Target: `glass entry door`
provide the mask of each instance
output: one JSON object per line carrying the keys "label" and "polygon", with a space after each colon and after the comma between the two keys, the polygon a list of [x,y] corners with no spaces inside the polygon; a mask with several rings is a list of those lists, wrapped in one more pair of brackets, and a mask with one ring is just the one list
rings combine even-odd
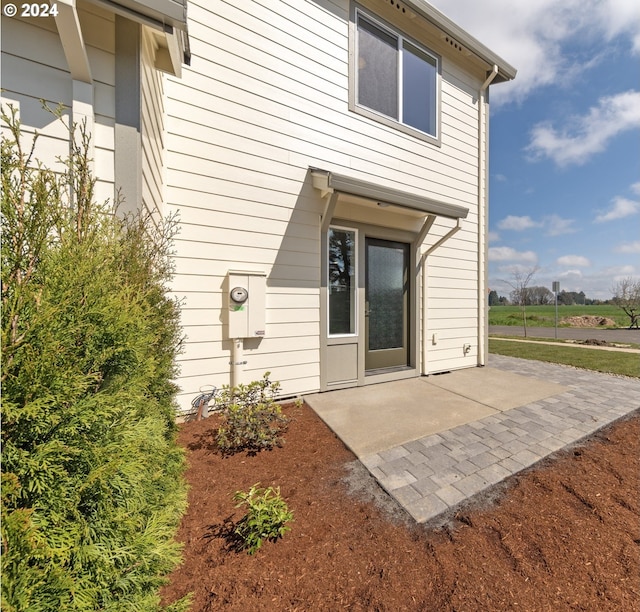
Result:
{"label": "glass entry door", "polygon": [[366,238],[365,278],[365,370],[408,366],[409,271],[409,244],[378,239]]}

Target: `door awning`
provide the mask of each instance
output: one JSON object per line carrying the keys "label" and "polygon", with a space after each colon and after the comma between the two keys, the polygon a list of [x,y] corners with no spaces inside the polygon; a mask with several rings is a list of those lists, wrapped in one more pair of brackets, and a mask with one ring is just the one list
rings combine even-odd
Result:
{"label": "door awning", "polygon": [[330,193],[343,193],[368,199],[383,204],[397,206],[421,212],[427,215],[434,215],[459,220],[467,217],[469,209],[462,206],[446,203],[412,193],[391,188],[368,181],[345,175],[339,174],[326,170],[310,167],[314,187],[320,190],[324,196]]}

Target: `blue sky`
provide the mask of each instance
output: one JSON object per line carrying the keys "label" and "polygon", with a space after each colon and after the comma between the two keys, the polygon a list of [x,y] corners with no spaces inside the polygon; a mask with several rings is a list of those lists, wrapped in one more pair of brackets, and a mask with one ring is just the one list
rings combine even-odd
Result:
{"label": "blue sky", "polygon": [[491,87],[489,287],[506,296],[511,289],[503,280],[511,280],[514,270],[538,269],[531,284],[551,287],[552,280],[560,281],[561,289],[586,292],[587,297],[609,299],[614,282],[628,276],[640,278],[640,1],[630,0],[431,0],[433,5],[519,70],[515,81]]}

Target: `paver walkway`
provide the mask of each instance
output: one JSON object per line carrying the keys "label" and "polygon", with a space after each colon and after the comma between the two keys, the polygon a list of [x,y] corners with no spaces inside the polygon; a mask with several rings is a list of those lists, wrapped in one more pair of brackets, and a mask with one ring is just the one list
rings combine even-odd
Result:
{"label": "paver walkway", "polygon": [[533,386],[538,378],[570,388],[566,392],[499,413],[376,453],[361,457],[362,462],[385,489],[419,522],[430,521],[468,499],[487,490],[506,478],[532,465],[561,448],[573,444],[623,416],[640,409],[640,380],[574,369],[570,367],[491,354],[490,367],[531,377]]}

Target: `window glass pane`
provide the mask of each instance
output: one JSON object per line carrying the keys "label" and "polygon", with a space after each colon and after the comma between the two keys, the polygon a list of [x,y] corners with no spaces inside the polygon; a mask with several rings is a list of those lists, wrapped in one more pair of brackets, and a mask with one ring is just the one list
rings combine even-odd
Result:
{"label": "window glass pane", "polygon": [[346,230],[330,229],[328,236],[328,249],[329,259],[328,263],[329,327],[329,334],[355,334],[355,293],[356,289],[355,276],[355,232]]}
{"label": "window glass pane", "polygon": [[385,246],[369,245],[367,251],[368,280],[369,322],[369,350],[394,348],[404,346],[404,302],[405,280],[405,256],[404,249]]}
{"label": "window glass pane", "polygon": [[358,20],[358,103],[395,119],[398,119],[398,100],[397,37],[390,34],[360,16]]}
{"label": "window glass pane", "polygon": [[436,60],[405,41],[403,48],[403,88],[402,103],[403,113],[402,122],[415,128],[432,135],[436,135]]}

